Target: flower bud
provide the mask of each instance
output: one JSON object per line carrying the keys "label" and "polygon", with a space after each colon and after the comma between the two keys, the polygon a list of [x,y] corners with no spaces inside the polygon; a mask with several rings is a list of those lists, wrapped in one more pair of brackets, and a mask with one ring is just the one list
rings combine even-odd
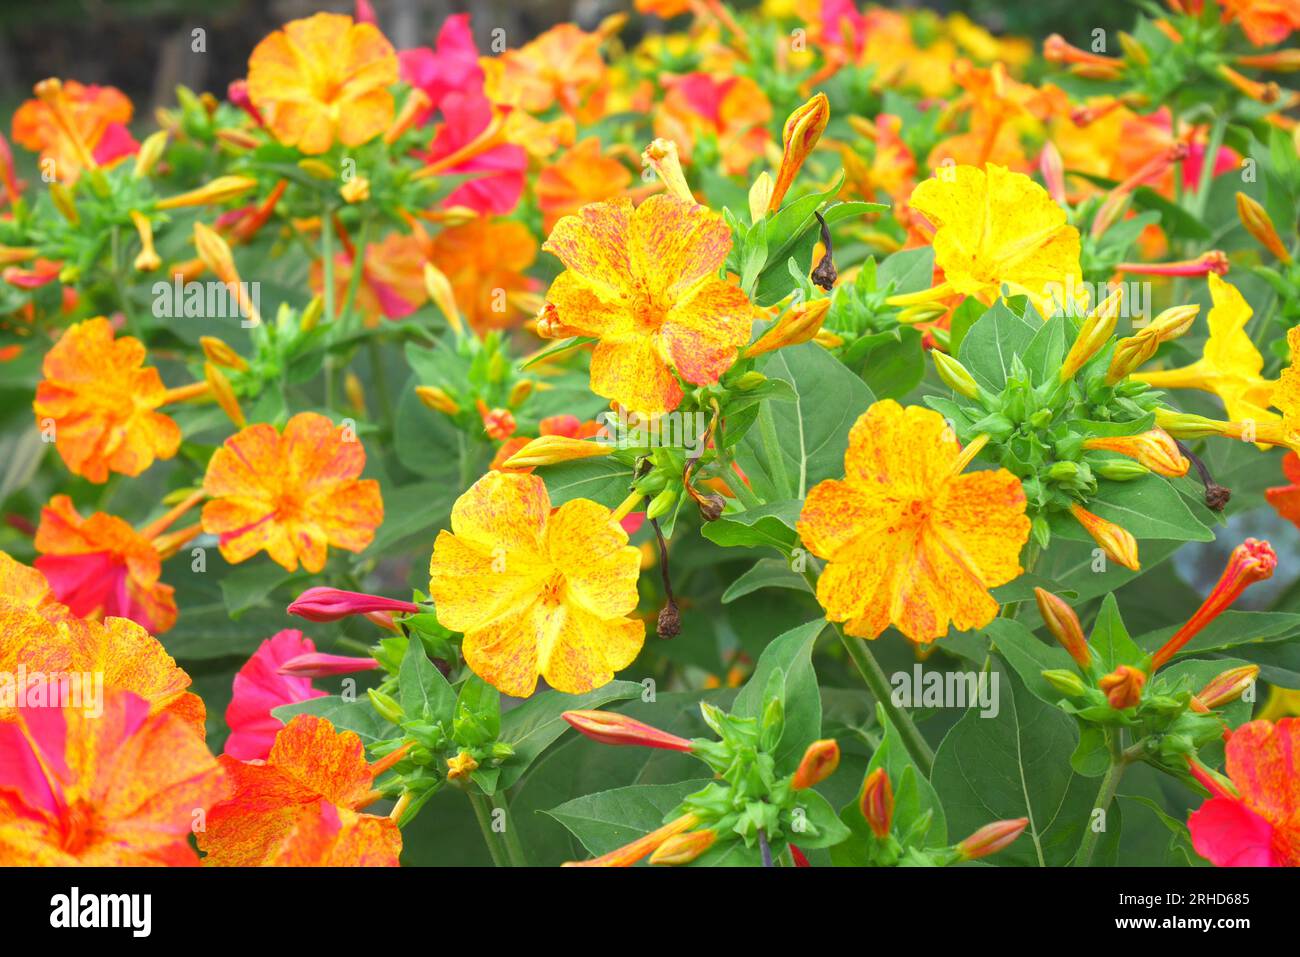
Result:
{"label": "flower bud", "polygon": [[464,335],[464,324],[458,308],[452,286],[445,274],[431,263],[426,263],[423,270],[425,287],[430,299],[440,311],[458,337]]}
{"label": "flower bud", "polygon": [[247,371],[249,367],[247,362],[226,343],[219,338],[211,336],[201,336],[199,342],[205,355],[213,364],[237,371]]}
{"label": "flower bud", "polygon": [[366,201],[370,198],[370,182],[368,178],[363,176],[354,176],[339,189],[339,195],[347,204],[354,204]]}
{"label": "flower bud", "polygon": [[1153,333],[1151,327],[1146,327],[1133,335],[1119,340],[1115,347],[1105,379],[1106,385],[1115,385],[1137,369],[1154,355],[1161,343],[1159,336]]}
{"label": "flower bud", "polygon": [[1278,259],[1289,264],[1293,258],[1278,234],[1268,213],[1260,203],[1242,192],[1236,192],[1236,205],[1239,218],[1246,230]]}
{"label": "flower bud", "polygon": [[801,303],[789,309],[745,352],[750,357],[761,355],[784,347],[804,343],[814,338],[820,330],[830,308],[831,300],[827,297]]}
{"label": "flower bud", "polygon": [[802,759],[792,778],[791,785],[793,790],[801,790],[812,787],[829,777],[837,769],[840,759],[840,748],[834,739],[822,739],[814,742],[808,746]]}
{"label": "flower bud", "polygon": [[460,412],[460,407],[446,391],[436,386],[417,386],[415,390],[417,396],[424,405],[433,410],[449,416],[454,416]]}
{"label": "flower bud", "polygon": [[249,177],[237,176],[221,176],[199,188],[157,201],[156,209],[164,210],[221,203],[238,196],[256,187],[257,180]]}
{"label": "flower bud", "polygon": [[1118,710],[1134,707],[1140,702],[1147,675],[1140,669],[1127,665],[1120,665],[1116,670],[1100,679],[1098,686],[1106,696],[1111,707]]}
{"label": "flower bud", "polygon": [[306,590],[288,606],[287,613],[318,623],[337,621],[352,615],[362,615],[378,611],[385,611],[403,614],[414,614],[420,612],[420,607],[412,602],[321,586],[317,586]]}
{"label": "flower bud", "polygon": [[892,785],[884,768],[878,767],[866,776],[859,800],[859,807],[862,814],[876,838],[882,840],[888,837],[891,829],[894,804]]}
{"label": "flower bud", "polygon": [[960,361],[944,352],[933,348],[930,353],[936,369],[942,381],[959,394],[971,399],[976,399],[979,395],[979,387],[973,377]]}
{"label": "flower bud", "polygon": [[1140,570],[1137,543],[1132,534],[1122,527],[1088,511],[1078,504],[1070,506],[1070,512],[1100,547],[1110,559],[1134,571]]}
{"label": "flower bud", "polygon": [[284,662],[278,670],[278,674],[308,678],[329,677],[379,669],[380,665],[375,659],[367,657],[353,657],[314,652],[298,655]]}
{"label": "flower bud", "polygon": [[694,750],[691,741],[658,729],[617,712],[594,710],[572,710],[563,712],[562,717],[574,728],[586,736],[601,743],[612,745],[633,745],[686,752]]}
{"label": "flower bud", "polygon": [[1123,286],[1119,286],[1097,306],[1084,321],[1074,342],[1064,360],[1058,375],[1059,381],[1064,382],[1072,378],[1109,340],[1113,334],[1118,320],[1123,298]]}
{"label": "flower bud", "polygon": [[168,139],[168,133],[164,130],[157,130],[143,141],[136,155],[133,173],[133,177],[137,179],[149,175],[165,150]]}
{"label": "flower bud", "polygon": [[810,155],[828,124],[830,113],[829,102],[825,94],[819,92],[789,115],[783,127],[783,156],[776,176],[772,194],[767,207],[770,212],[779,209],[788,190],[806,159]]}
{"label": "flower bud", "polygon": [[1193,304],[1172,307],[1160,312],[1147,328],[1148,332],[1156,336],[1160,343],[1168,342],[1180,337],[1190,329],[1200,310],[1199,304]]}
{"label": "flower bud", "polygon": [[1080,676],[1075,672],[1063,669],[1051,669],[1041,671],[1041,676],[1057,691],[1069,698],[1080,697],[1086,692],[1087,688]]}
{"label": "flower bud", "polygon": [[1092,437],[1084,441],[1084,449],[1107,451],[1128,456],[1160,475],[1173,478],[1185,476],[1190,468],[1190,461],[1184,456],[1173,438],[1164,429],[1156,428],[1137,435]]}
{"label": "flower bud", "polygon": [[1125,482],[1139,479],[1151,474],[1151,470],[1139,462],[1128,459],[1111,459],[1091,466],[1093,471],[1098,477],[1113,481]]}
{"label": "flower bud", "polygon": [[994,822],[981,828],[961,842],[956,848],[962,861],[966,861],[978,859],[989,856],[1007,847],[1021,835],[1028,824],[1028,817]]}
{"label": "flower bud", "polygon": [[152,224],[146,216],[137,210],[131,210],[129,214],[136,229],[141,245],[141,250],[133,262],[133,268],[140,272],[148,272],[158,269],[162,262],[154,246],[154,240]]}
{"label": "flower bud", "polygon": [[757,176],[748,193],[748,202],[751,219],[751,223],[756,223],[765,216],[769,206],[773,191],[773,181],[770,175],[765,171]]}
{"label": "flower bud", "polygon": [[213,397],[217,404],[237,428],[243,429],[247,423],[234,391],[228,379],[218,366],[211,362],[204,362],[204,376]]}
{"label": "flower bud", "polygon": [[1192,703],[1193,710],[1199,711],[1217,709],[1238,699],[1247,689],[1253,685],[1258,677],[1260,670],[1259,665],[1249,664],[1229,669],[1221,673],[1212,680],[1194,696]]}
{"label": "flower bud", "polygon": [[650,856],[649,864],[659,866],[674,866],[687,864],[698,858],[715,843],[718,834],[712,829],[701,829],[671,836],[660,845]]}
{"label": "flower bud", "polygon": [[1042,588],[1034,587],[1035,599],[1040,614],[1049,630],[1071,657],[1080,667],[1087,668],[1091,661],[1091,654],[1079,620],[1071,606],[1058,596]]}
{"label": "flower bud", "polygon": [[453,757],[447,760],[448,769],[446,777],[448,781],[454,781],[466,779],[479,767],[478,761],[467,751],[461,750]]}
{"label": "flower bud", "polygon": [[387,721],[394,724],[399,724],[405,720],[405,714],[400,704],[390,696],[373,688],[367,690],[368,697],[376,712]]}
{"label": "flower bud", "polygon": [[668,488],[657,494],[651,501],[646,509],[646,520],[654,520],[669,514],[676,503],[678,495],[677,488]]}
{"label": "flower bud", "polygon": [[504,468],[513,469],[534,468],[587,458],[598,457],[610,454],[614,449],[605,443],[571,438],[560,435],[549,435],[533,439],[502,463]]}
{"label": "flower bud", "polygon": [[577,862],[568,862],[563,866],[609,867],[624,867],[631,866],[656,850],[673,836],[694,828],[700,822],[696,815],[688,813],[616,850],[587,861]]}

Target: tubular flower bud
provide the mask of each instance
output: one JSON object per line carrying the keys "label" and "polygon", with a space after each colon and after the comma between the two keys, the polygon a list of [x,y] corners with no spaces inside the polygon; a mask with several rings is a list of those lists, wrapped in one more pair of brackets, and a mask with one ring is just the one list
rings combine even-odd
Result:
{"label": "tubular flower bud", "polygon": [[1067,204],[1067,197],[1064,176],[1063,160],[1057,147],[1049,140],[1045,144],[1040,153],[1039,162],[1039,169],[1049,194],[1055,202],[1063,206]]}
{"label": "tubular flower bud", "polygon": [[1267,541],[1249,538],[1234,549],[1222,574],[1211,593],[1192,616],[1152,657],[1152,671],[1168,661],[1197,634],[1235,601],[1247,587],[1272,576],[1277,563],[1276,555]]}
{"label": "tubular flower bud", "polygon": [[957,359],[938,349],[931,349],[930,353],[936,369],[942,381],[956,392],[968,398],[975,399],[979,397],[979,387],[971,374]]}
{"label": "tubular flower bud", "polygon": [[1297,95],[1289,92],[1285,101],[1281,100],[1283,92],[1279,84],[1273,81],[1262,82],[1250,79],[1226,64],[1220,64],[1216,71],[1227,83],[1249,98],[1266,105],[1275,105],[1278,110],[1288,109],[1294,105]]}
{"label": "tubular flower bud", "polygon": [[240,279],[229,244],[219,233],[201,222],[196,221],[193,226],[194,241],[199,257],[207,268],[229,287],[243,315],[255,325],[260,325],[261,317]]}
{"label": "tubular flower bud", "polygon": [[1091,53],[1071,45],[1058,34],[1053,34],[1045,39],[1043,46],[1043,56],[1050,63],[1069,66],[1072,72],[1090,79],[1115,79],[1124,72],[1125,62],[1119,59]]}
{"label": "tubular flower bud", "polygon": [[1139,703],[1147,677],[1143,670],[1127,665],[1120,665],[1116,670],[1100,679],[1098,686],[1106,696],[1111,707],[1117,710],[1134,707]]}
{"label": "tubular flower bud", "polygon": [[599,857],[586,861],[565,863],[566,867],[578,866],[591,867],[627,867],[633,865],[656,850],[670,838],[693,828],[699,821],[696,815],[688,813],[624,846]]}
{"label": "tubular flower bud", "polygon": [[1207,711],[1219,708],[1236,700],[1256,681],[1260,670],[1259,666],[1251,664],[1240,666],[1224,671],[1213,679],[1192,698],[1192,709],[1198,711]]}
{"label": "tubular flower bud", "polygon": [[820,332],[831,305],[831,299],[827,297],[797,304],[785,312],[745,353],[750,357],[760,355],[788,346],[804,343],[814,338]]}
{"label": "tubular flower bud", "polygon": [[420,611],[419,606],[411,602],[362,593],[318,586],[306,590],[288,606],[287,613],[318,623],[337,621],[352,615],[363,615],[379,611],[407,614],[414,614]]}
{"label": "tubular flower bud", "polygon": [[516,423],[513,415],[509,410],[498,408],[489,409],[483,400],[479,399],[476,404],[485,432],[489,438],[499,441],[503,441],[513,435],[516,429]]}
{"label": "tubular flower bud", "polygon": [[298,655],[284,662],[278,670],[278,674],[300,677],[315,678],[330,677],[379,669],[380,665],[375,659],[367,657],[350,657],[317,652]]}
{"label": "tubular flower bud", "polygon": [[748,198],[749,209],[752,223],[756,223],[765,216],[771,200],[773,189],[773,181],[769,173],[764,171],[757,176],[749,191]]}
{"label": "tubular flower bud", "polygon": [[444,389],[434,386],[417,386],[415,390],[417,396],[425,406],[444,415],[453,416],[460,412],[460,407],[450,395]]}
{"label": "tubular flower bud", "polygon": [[300,315],[299,324],[300,330],[305,333],[312,331],[317,325],[323,313],[323,298],[318,295],[311,299]]}
{"label": "tubular flower bud", "polygon": [[1084,449],[1107,451],[1128,456],[1160,475],[1173,478],[1186,475],[1190,467],[1190,461],[1182,454],[1173,438],[1164,429],[1156,428],[1138,435],[1088,438],[1084,443]]}
{"label": "tubular flower bud", "polygon": [[168,139],[168,133],[164,130],[158,130],[145,139],[136,155],[133,171],[133,176],[138,179],[148,175],[153,169],[165,150]]}
{"label": "tubular flower bud", "polygon": [[712,829],[701,829],[671,836],[650,855],[649,864],[659,866],[674,866],[688,864],[698,858],[715,843],[718,834]]}
{"label": "tubular flower bud", "polygon": [[989,856],[1007,847],[1022,834],[1028,823],[1028,817],[994,822],[981,828],[961,842],[957,847],[961,860],[966,861],[978,859]]}
{"label": "tubular flower bud", "polygon": [[464,335],[464,323],[458,308],[452,287],[446,275],[431,263],[426,263],[424,267],[424,280],[426,289],[431,301],[435,304],[458,337]]}
{"label": "tubular flower bud", "polygon": [[1074,342],[1064,360],[1059,373],[1059,381],[1064,382],[1070,379],[1109,341],[1117,323],[1123,299],[1123,287],[1119,286],[1098,305],[1084,321]]}
{"label": "tubular flower bud", "polygon": [[1119,272],[1148,275],[1179,277],[1202,276],[1212,272],[1221,276],[1228,272],[1230,265],[1225,253],[1219,250],[1210,250],[1194,259],[1164,263],[1119,263],[1113,268]]}
{"label": "tubular flower bud", "polygon": [[1105,377],[1106,384],[1115,385],[1150,359],[1155,353],[1161,343],[1159,336],[1152,331],[1152,327],[1148,327],[1131,336],[1119,340],[1112,354],[1112,358]]}
{"label": "tubular flower bud", "polygon": [[1278,234],[1270,217],[1262,205],[1252,198],[1241,192],[1236,192],[1236,205],[1239,218],[1246,230],[1278,259],[1286,263],[1292,262],[1292,257]]}
{"label": "tubular flower bud", "polygon": [[668,193],[694,205],[696,201],[690,190],[683,172],[676,143],[671,140],[657,138],[650,143],[642,153],[642,158],[645,165],[654,170],[664,184]]}
{"label": "tubular flower bud", "polygon": [[576,439],[560,435],[548,435],[534,439],[502,463],[504,468],[511,469],[533,468],[582,459],[609,455],[613,450],[612,446],[599,442]]}
{"label": "tubular flower bud", "polygon": [[507,399],[507,406],[512,409],[518,408],[533,392],[537,384],[532,379],[520,379],[512,386]]}
{"label": "tubular flower bud", "polygon": [[416,86],[410,90],[399,112],[382,138],[384,143],[391,145],[416,123],[420,119],[427,114],[432,104],[428,94]]}
{"label": "tubular flower bud", "polygon": [[235,176],[221,176],[199,188],[158,201],[156,208],[164,210],[221,203],[238,196],[254,188],[257,184],[257,180],[249,177]]}
{"label": "tubular flower bud", "polygon": [[859,808],[875,837],[882,840],[888,837],[891,829],[894,804],[892,785],[884,768],[877,768],[866,775],[859,801]]}
{"label": "tubular flower bud", "polygon": [[226,343],[219,338],[211,336],[201,336],[200,345],[207,359],[216,365],[242,372],[249,369],[248,363]]}
{"label": "tubular flower bud", "polygon": [[386,720],[395,724],[399,724],[406,718],[401,705],[392,697],[371,687],[367,692],[368,698],[378,714]]}
{"label": "tubular flower bud", "polygon": [[247,423],[235,393],[228,379],[218,366],[211,362],[204,362],[204,369],[205,380],[216,403],[234,424],[238,428],[243,429]]}
{"label": "tubular flower bud", "polygon": [[829,103],[825,94],[819,92],[789,115],[783,127],[783,154],[767,209],[772,212],[779,209],[786,193],[806,160],[816,145],[827,125],[830,113]]}
{"label": "tubular flower bud", "polygon": [[1159,313],[1146,330],[1157,336],[1161,344],[1177,339],[1186,333],[1191,327],[1200,310],[1199,304],[1192,304],[1172,307]]}
{"label": "tubular flower bud", "polygon": [[137,232],[142,247],[140,253],[136,256],[133,265],[136,270],[142,272],[148,272],[158,269],[162,262],[154,247],[153,229],[149,219],[142,213],[136,210],[131,210],[129,214]]}
{"label": "tubular flower bud", "polygon": [[1284,49],[1262,54],[1242,55],[1235,58],[1236,65],[1248,68],[1267,70],[1278,72],[1293,72],[1300,71],[1300,49]]}
{"label": "tubular flower bud", "polygon": [[837,742],[831,738],[815,741],[809,745],[798,767],[794,773],[791,784],[792,790],[801,790],[812,787],[829,777],[837,769],[840,758],[840,749]]}
{"label": "tubular flower bud", "polygon": [[685,752],[694,750],[691,741],[653,727],[619,713],[596,710],[574,710],[564,712],[562,716],[572,727],[591,739],[610,745],[634,745]]}
{"label": "tubular flower bud", "polygon": [[1136,540],[1126,529],[1087,510],[1077,503],[1069,507],[1072,514],[1110,559],[1134,571],[1140,570],[1140,565]]}
{"label": "tubular flower bud", "polygon": [[1085,668],[1089,667],[1091,660],[1091,654],[1079,620],[1071,606],[1058,596],[1042,588],[1034,588],[1037,607],[1048,629],[1079,666]]}
{"label": "tubular flower bud", "polygon": [[330,165],[319,159],[309,157],[298,160],[297,166],[313,178],[323,181],[329,181],[334,179],[336,174],[334,169]]}
{"label": "tubular flower bud", "polygon": [[349,371],[344,377],[344,392],[351,408],[363,417],[366,413],[366,408],[364,388],[359,377],[354,373]]}
{"label": "tubular flower bud", "polygon": [[1068,697],[1078,697],[1084,694],[1086,687],[1079,675],[1073,671],[1061,669],[1043,670],[1041,675],[1054,689]]}

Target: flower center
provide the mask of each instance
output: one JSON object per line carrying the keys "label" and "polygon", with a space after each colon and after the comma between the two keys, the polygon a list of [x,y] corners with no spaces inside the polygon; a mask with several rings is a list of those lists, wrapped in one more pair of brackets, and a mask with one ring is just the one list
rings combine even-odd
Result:
{"label": "flower center", "polygon": [[72,855],[79,855],[101,836],[102,824],[94,806],[79,798],[66,810],[62,820],[63,824],[61,846],[64,851]]}

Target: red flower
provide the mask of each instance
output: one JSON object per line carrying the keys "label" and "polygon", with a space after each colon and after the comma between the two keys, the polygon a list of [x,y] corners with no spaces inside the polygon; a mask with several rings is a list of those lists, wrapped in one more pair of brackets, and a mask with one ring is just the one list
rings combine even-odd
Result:
{"label": "red flower", "polygon": [[234,678],[232,699],[226,711],[226,720],[231,730],[224,753],[243,761],[267,758],[282,723],[270,713],[272,708],[324,696],[325,692],[312,687],[310,678],[284,674],[280,670],[283,664],[303,654],[315,652],[315,644],[298,630],[283,630],[263,642]]}
{"label": "red flower", "polygon": [[479,64],[478,54],[470,27],[468,14],[459,14],[446,19],[435,42],[435,48],[424,47],[401,51],[398,55],[402,80],[429,96],[430,105],[414,121],[422,126],[450,93],[474,93],[483,91],[484,74]]}

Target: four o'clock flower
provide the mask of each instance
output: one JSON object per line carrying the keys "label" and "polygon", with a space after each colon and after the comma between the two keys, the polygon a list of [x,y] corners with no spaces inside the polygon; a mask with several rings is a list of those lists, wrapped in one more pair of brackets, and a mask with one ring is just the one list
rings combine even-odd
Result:
{"label": "four o'clock flower", "polygon": [[894,796],[891,782],[885,769],[881,767],[873,770],[865,777],[859,800],[859,808],[875,837],[880,840],[887,838],[891,831],[894,805]]}
{"label": "four o'clock flower", "polygon": [[1016,840],[1023,833],[1029,822],[1028,817],[993,822],[982,827],[959,843],[957,849],[961,860],[973,860],[985,857],[1004,849]]}
{"label": "four o'clock flower", "polygon": [[770,212],[779,210],[786,194],[806,159],[816,145],[827,125],[830,115],[829,102],[825,94],[819,92],[787,117],[783,130],[783,154],[774,182],[767,208]]}
{"label": "four o'clock flower", "polygon": [[1140,567],[1136,538],[1124,528],[1093,513],[1076,503],[1070,507],[1070,512],[1100,547],[1110,559],[1134,571],[1138,571]]}
{"label": "four o'clock flower", "polygon": [[288,613],[317,623],[336,621],[352,615],[368,615],[378,612],[397,614],[417,614],[421,609],[413,602],[320,586],[305,589],[287,608]]}
{"label": "four o'clock flower", "polygon": [[1154,472],[1167,477],[1180,477],[1188,473],[1190,462],[1182,453],[1173,438],[1162,429],[1157,428],[1136,435],[1095,437],[1085,440],[1084,449],[1108,451],[1131,457]]}
{"label": "four o'clock flower", "polygon": [[831,738],[815,741],[809,745],[791,780],[792,790],[801,790],[813,787],[834,773],[840,762],[840,749],[838,743]]}
{"label": "four o'clock flower", "polygon": [[326,692],[312,687],[311,679],[298,673],[285,673],[281,670],[288,662],[315,651],[315,644],[299,631],[289,629],[280,632],[263,642],[234,678],[232,698],[225,715],[231,733],[225,745],[225,753],[241,760],[263,759],[269,752],[283,724],[271,714],[272,709],[288,704],[325,696]]}
{"label": "four o'clock flower", "polygon": [[1036,604],[1046,626],[1080,667],[1086,669],[1090,666],[1092,657],[1078,617],[1071,606],[1058,596],[1042,588],[1034,587]]}
{"label": "four o'clock flower", "polygon": [[609,745],[634,745],[687,752],[694,749],[691,741],[658,729],[616,712],[593,710],[573,710],[564,712],[562,716],[571,726],[589,738]]}

